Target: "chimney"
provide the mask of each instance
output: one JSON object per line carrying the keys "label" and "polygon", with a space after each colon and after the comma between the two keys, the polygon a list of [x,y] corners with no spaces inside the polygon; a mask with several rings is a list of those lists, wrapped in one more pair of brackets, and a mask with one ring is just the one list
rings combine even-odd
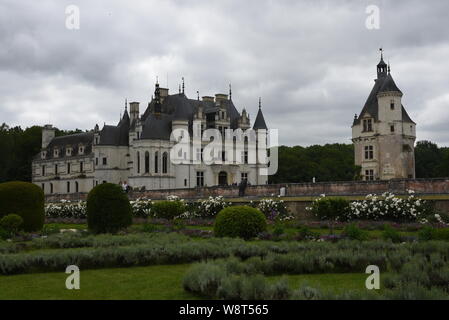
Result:
{"label": "chimney", "polygon": [[214,97],[210,96],[203,96],[202,99],[202,101],[209,102],[214,102]]}
{"label": "chimney", "polygon": [[228,100],[228,95],[226,94],[217,94],[216,93],[215,98],[216,105],[220,105],[223,101]]}
{"label": "chimney", "polygon": [[139,118],[139,102],[131,102],[130,105],[130,119],[131,123]]}
{"label": "chimney", "polygon": [[160,93],[161,103],[163,102],[165,98],[169,95],[169,89],[167,88],[160,88]]}
{"label": "chimney", "polygon": [[48,148],[47,147],[51,141],[55,136],[55,128],[53,128],[51,124],[46,124],[42,129],[42,149]]}

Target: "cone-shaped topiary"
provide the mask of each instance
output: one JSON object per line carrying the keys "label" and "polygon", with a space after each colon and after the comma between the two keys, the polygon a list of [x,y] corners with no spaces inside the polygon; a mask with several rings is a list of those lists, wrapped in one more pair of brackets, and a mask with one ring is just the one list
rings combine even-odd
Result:
{"label": "cone-shaped topiary", "polygon": [[87,215],[88,229],[94,233],[115,233],[131,225],[132,223],[132,209],[126,194],[119,185],[108,183],[104,183],[93,188],[89,193],[87,199]]}
{"label": "cone-shaped topiary", "polygon": [[44,205],[44,194],[41,188],[34,184],[26,182],[13,181],[15,182],[0,183],[0,218],[10,214],[17,214],[24,220],[21,228],[28,232],[41,230],[43,226],[45,218]]}
{"label": "cone-shaped topiary", "polygon": [[214,234],[218,237],[239,237],[245,239],[250,239],[257,236],[260,233],[267,230],[267,223],[264,214],[258,209],[247,206],[232,206],[224,209],[219,212],[216,218],[214,226]]}

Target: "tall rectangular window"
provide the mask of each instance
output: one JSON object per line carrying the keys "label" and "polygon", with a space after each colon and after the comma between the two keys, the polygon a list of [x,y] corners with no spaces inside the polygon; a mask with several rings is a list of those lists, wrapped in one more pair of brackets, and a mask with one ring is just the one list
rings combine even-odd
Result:
{"label": "tall rectangular window", "polygon": [[81,160],[80,165],[80,172],[82,173],[84,170],[84,164]]}
{"label": "tall rectangular window", "polygon": [[393,100],[392,100],[390,104],[390,109],[393,110],[395,109],[395,104]]}
{"label": "tall rectangular window", "polygon": [[58,164],[55,164],[55,169],[54,167],[55,175],[59,174],[58,173]]}
{"label": "tall rectangular window", "polygon": [[107,158],[105,157],[103,157],[103,165],[107,165]]}
{"label": "tall rectangular window", "polygon": [[374,179],[374,170],[370,169],[369,170],[365,170],[365,180],[368,181],[373,181]]}
{"label": "tall rectangular window", "polygon": [[390,130],[392,133],[395,132],[395,126],[394,125],[390,125]]}
{"label": "tall rectangular window", "polygon": [[42,176],[45,176],[45,165],[43,165],[42,168]]}
{"label": "tall rectangular window", "polygon": [[373,131],[372,128],[372,119],[364,119],[363,122],[363,131],[365,132],[369,132]]}
{"label": "tall rectangular window", "polygon": [[198,187],[200,187],[204,186],[204,172],[200,171],[199,170],[196,174],[197,184]]}
{"label": "tall rectangular window", "polygon": [[372,146],[366,146],[364,147],[365,155],[365,160],[370,160],[374,159],[374,147]]}
{"label": "tall rectangular window", "polygon": [[241,173],[241,180],[243,181],[244,180],[248,180],[248,173]]}
{"label": "tall rectangular window", "polygon": [[67,163],[67,174],[70,174],[71,172],[71,164],[69,163]]}

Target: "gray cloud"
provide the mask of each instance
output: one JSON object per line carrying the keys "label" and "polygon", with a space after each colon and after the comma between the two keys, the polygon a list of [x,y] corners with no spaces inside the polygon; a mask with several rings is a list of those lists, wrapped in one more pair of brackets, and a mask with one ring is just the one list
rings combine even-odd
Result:
{"label": "gray cloud", "polygon": [[[50,122],[63,129],[90,129],[97,123],[116,123],[123,108],[124,99],[140,101],[144,107],[151,96],[156,76],[173,91],[177,92],[181,77],[186,77],[186,94],[194,98],[198,89],[203,96],[227,91],[229,82],[233,84],[233,100],[240,109],[245,107],[254,119],[257,111],[258,97],[262,97],[264,115],[269,126],[280,130],[280,143],[292,145],[305,145],[338,142],[349,143],[353,115],[360,111],[372,87],[380,46],[385,47],[385,57],[391,61],[393,78],[404,93],[404,104],[410,115],[418,124],[418,140],[427,139],[449,146],[449,133],[446,129],[449,118],[449,61],[449,40],[447,36],[449,2],[436,0],[430,5],[422,1],[286,1],[251,0],[245,1],[134,1],[130,3],[122,1],[26,1],[4,0],[0,4],[0,122],[25,126]],[[65,7],[70,4],[79,5],[81,30],[71,31],[65,28]],[[369,30],[365,27],[366,7],[372,4],[380,6],[380,30]]]}

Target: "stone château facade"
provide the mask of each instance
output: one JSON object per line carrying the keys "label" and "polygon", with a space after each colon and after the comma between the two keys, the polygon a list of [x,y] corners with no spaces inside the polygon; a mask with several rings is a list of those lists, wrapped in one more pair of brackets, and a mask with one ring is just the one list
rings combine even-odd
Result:
{"label": "stone ch\u00e2teau facade", "polygon": [[364,180],[388,180],[398,178],[415,178],[414,144],[416,137],[416,125],[408,115],[401,101],[403,94],[396,85],[390,72],[390,66],[385,63],[381,54],[381,60],[377,66],[377,77],[373,88],[359,116],[355,116],[352,128],[352,140],[354,144],[355,156],[355,164],[361,167],[361,175]]}
{"label": "stone ch\u00e2teau facade", "polygon": [[[140,115],[139,102],[130,102],[128,112],[126,103],[124,115],[116,126],[106,125],[100,130],[98,124],[91,132],[55,137],[55,130],[50,124],[44,127],[42,133],[42,150],[32,161],[32,181],[44,189],[45,194],[65,194],[90,191],[94,186],[105,182],[118,183],[126,181],[131,187],[142,190],[188,188],[207,186],[239,184],[243,178],[253,185],[267,184],[267,176],[260,174],[259,164],[248,162],[247,150],[243,153],[241,164],[173,164],[170,158],[170,150],[176,143],[170,139],[173,130],[181,128],[191,133],[194,123],[201,123],[201,132],[208,128],[215,128],[223,132],[227,129],[251,129],[250,117],[244,108],[239,114],[230,95],[216,93],[215,97],[206,96],[201,99],[189,99],[184,92],[184,88],[177,94],[169,95],[169,89],[161,88],[157,82],[154,94],[144,113]],[[259,103],[259,110],[252,128],[256,131],[268,129]],[[204,141],[199,149],[191,152],[202,156]]]}

